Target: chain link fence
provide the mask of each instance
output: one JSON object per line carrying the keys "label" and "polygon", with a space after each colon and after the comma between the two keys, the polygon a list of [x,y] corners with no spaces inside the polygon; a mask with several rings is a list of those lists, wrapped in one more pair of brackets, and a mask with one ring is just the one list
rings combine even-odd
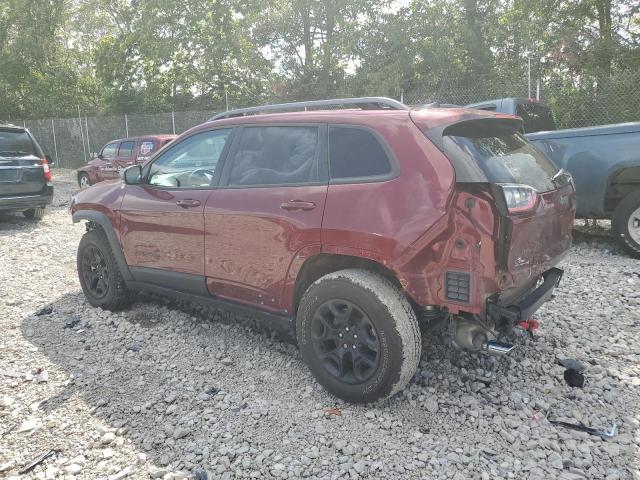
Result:
{"label": "chain link fence", "polygon": [[[612,77],[606,81],[590,82],[580,79],[574,83],[548,81],[544,82],[498,78],[491,76],[480,78],[472,84],[445,79],[437,88],[417,88],[405,91],[400,88],[385,92],[374,91],[361,84],[346,82],[336,89],[335,97],[366,96],[390,96],[410,105],[419,105],[434,102],[462,105],[498,98],[515,97],[536,97],[550,106],[559,128],[572,128],[640,120],[640,71]],[[103,145],[114,139],[152,134],[178,134],[211,118],[217,112],[209,110],[147,114],[134,113],[114,116],[102,116],[16,121],[12,123],[22,124],[29,128],[46,152],[56,159],[56,166],[66,168],[76,168],[85,163],[93,152],[98,152]],[[229,106],[235,108],[255,105],[310,100],[318,97],[312,94],[272,95],[242,100],[242,104]]]}

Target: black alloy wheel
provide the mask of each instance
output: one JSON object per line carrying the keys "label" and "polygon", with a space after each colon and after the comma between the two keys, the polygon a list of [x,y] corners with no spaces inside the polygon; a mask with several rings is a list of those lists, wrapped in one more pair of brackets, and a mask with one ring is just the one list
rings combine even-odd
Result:
{"label": "black alloy wheel", "polygon": [[88,246],[84,251],[82,257],[82,274],[84,278],[86,287],[92,295],[98,299],[104,298],[109,293],[109,269],[106,261],[103,255],[97,247],[93,246]]}
{"label": "black alloy wheel", "polygon": [[326,371],[337,380],[353,385],[365,382],[371,378],[377,370],[380,357],[380,342],[374,325],[366,313],[359,307],[353,303],[342,299],[334,299],[321,304],[316,310],[311,323],[311,338],[314,350]]}

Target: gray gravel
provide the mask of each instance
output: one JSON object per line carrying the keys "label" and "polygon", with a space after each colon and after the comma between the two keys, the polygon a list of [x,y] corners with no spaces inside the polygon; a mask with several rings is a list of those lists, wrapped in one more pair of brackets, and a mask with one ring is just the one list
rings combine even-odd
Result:
{"label": "gray gravel", "polygon": [[[581,240],[562,266],[567,270],[556,300],[537,314],[542,329],[533,337],[519,336],[517,350],[508,358],[498,359],[456,352],[438,344],[442,334],[425,337],[420,369],[406,389],[390,400],[362,407],[345,404],[325,393],[311,377],[295,348],[253,328],[253,323],[216,312],[196,316],[172,303],[144,297],[127,312],[114,314],[92,308],[84,301],[75,272],[75,250],[85,227],[71,224],[67,201],[75,187],[71,171],[54,171],[57,189],[55,205],[41,223],[32,223],[15,214],[0,216],[0,476],[13,477],[36,456],[55,448],[57,452],[22,478],[301,478],[409,478],[640,479],[639,445],[640,263],[621,254],[605,238]],[[583,389],[566,386],[558,359],[572,357],[585,364],[587,381]],[[548,418],[603,428],[618,422],[617,436],[606,439],[552,425]],[[53,308],[50,314],[35,315],[46,306]]]}

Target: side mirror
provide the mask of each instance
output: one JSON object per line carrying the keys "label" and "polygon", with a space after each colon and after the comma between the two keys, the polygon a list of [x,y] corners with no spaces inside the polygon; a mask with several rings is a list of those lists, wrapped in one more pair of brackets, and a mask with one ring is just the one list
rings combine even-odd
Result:
{"label": "side mirror", "polygon": [[122,177],[124,181],[127,185],[137,185],[141,183],[142,177],[142,170],[141,166],[137,165],[133,165],[128,167],[122,171]]}
{"label": "side mirror", "polygon": [[104,160],[104,158],[102,154],[103,153],[99,153],[96,158],[101,159],[99,160]]}
{"label": "side mirror", "polygon": [[49,166],[53,166],[55,163],[53,159],[50,155],[45,155],[45,158]]}

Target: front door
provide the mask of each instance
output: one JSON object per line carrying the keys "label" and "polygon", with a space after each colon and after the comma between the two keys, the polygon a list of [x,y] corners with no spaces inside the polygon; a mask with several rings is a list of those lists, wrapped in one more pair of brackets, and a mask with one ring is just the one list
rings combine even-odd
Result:
{"label": "front door", "polygon": [[98,181],[116,178],[117,176],[117,168],[115,164],[115,160],[120,142],[113,142],[104,146],[98,156],[99,163],[97,169]]}
{"label": "front door", "polygon": [[184,291],[199,290],[195,293],[201,293],[204,288],[204,207],[218,178],[217,167],[232,129],[222,129],[196,133],[181,140],[152,161],[144,170],[142,185],[128,185],[121,207],[121,239],[126,259],[136,280],[158,284]]}
{"label": "front door", "polygon": [[210,294],[282,312],[291,308],[282,297],[289,269],[294,259],[303,249],[320,251],[322,219],[327,192],[326,139],[326,126],[310,125],[288,126],[246,126],[241,129],[225,163],[219,188],[212,193],[205,207],[205,273]]}

